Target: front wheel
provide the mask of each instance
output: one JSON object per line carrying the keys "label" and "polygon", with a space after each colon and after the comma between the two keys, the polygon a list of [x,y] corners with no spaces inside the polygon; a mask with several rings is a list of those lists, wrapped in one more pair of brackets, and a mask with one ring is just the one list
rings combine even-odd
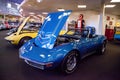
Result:
{"label": "front wheel", "polygon": [[25,43],[27,42],[31,39],[33,38],[30,37],[25,37],[21,39],[19,43],[20,47],[21,46]]}
{"label": "front wheel", "polygon": [[69,55],[66,55],[61,64],[61,68],[62,72],[64,72],[66,74],[70,74],[76,70],[78,63],[78,53],[75,51],[71,51],[71,52],[67,54]]}

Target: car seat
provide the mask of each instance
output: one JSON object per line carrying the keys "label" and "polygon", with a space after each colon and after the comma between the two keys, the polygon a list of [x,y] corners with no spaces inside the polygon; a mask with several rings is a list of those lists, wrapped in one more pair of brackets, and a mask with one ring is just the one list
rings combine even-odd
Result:
{"label": "car seat", "polygon": [[90,26],[89,26],[85,27],[85,28],[82,32],[82,37],[89,37],[89,38],[93,37],[94,34],[95,36],[95,28]]}
{"label": "car seat", "polygon": [[81,36],[83,37],[87,37],[88,35],[88,31],[87,30],[83,30],[81,31],[82,35]]}

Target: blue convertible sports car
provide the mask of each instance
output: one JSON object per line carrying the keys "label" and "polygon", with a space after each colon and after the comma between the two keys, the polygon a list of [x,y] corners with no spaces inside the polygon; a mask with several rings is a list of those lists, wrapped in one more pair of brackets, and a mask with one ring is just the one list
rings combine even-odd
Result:
{"label": "blue convertible sports car", "polygon": [[71,13],[71,12],[69,9],[68,11],[58,12],[49,13],[44,22],[36,38],[33,39],[24,44],[19,50],[19,54],[20,58],[24,59],[26,63],[32,66],[39,68],[43,70],[48,69],[59,67],[65,73],[69,74],[73,72],[74,72],[77,67],[79,61],[94,52],[95,52],[98,54],[103,54],[105,51],[106,42],[106,37],[102,35],[96,35],[95,32],[95,28],[93,27],[84,27],[86,28],[81,30],[79,29],[71,29],[67,31],[64,35],[59,35],[60,30],[61,30],[65,23],[68,17]]}

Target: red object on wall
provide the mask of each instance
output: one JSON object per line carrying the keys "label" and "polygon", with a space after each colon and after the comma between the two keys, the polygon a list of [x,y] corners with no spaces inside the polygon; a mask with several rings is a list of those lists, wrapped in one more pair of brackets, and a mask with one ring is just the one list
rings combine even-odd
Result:
{"label": "red object on wall", "polygon": [[110,16],[107,16],[106,19],[107,20],[109,21],[110,20]]}
{"label": "red object on wall", "polygon": [[111,22],[110,20],[109,25],[112,25],[112,21]]}
{"label": "red object on wall", "polygon": [[105,36],[106,36],[108,40],[112,40],[114,36],[114,29],[106,29],[105,32]]}

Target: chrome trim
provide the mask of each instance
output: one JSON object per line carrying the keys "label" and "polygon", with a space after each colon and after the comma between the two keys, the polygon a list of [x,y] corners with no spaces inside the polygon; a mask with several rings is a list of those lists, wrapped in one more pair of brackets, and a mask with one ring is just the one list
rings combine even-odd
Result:
{"label": "chrome trim", "polygon": [[52,65],[53,62],[42,63],[35,61],[32,60],[28,58],[23,57],[20,55],[19,57],[25,60],[27,60],[33,62],[37,64],[44,65],[50,64],[51,63]]}

